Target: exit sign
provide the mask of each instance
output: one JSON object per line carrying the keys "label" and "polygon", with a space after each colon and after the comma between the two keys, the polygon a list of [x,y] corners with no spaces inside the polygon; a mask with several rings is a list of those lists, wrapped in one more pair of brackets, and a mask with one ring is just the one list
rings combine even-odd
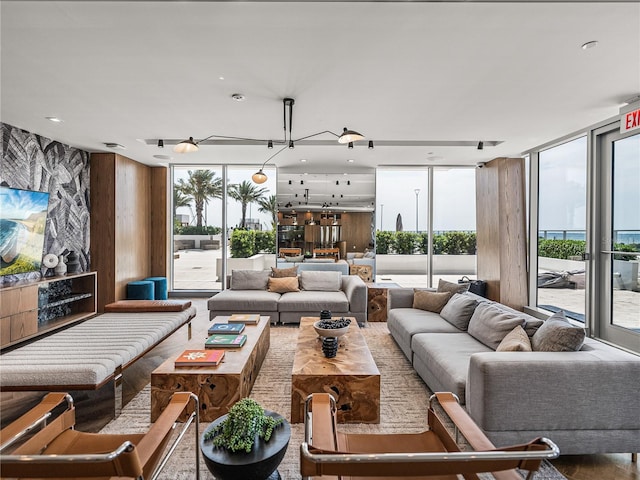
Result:
{"label": "exit sign", "polygon": [[640,129],[640,108],[635,108],[637,109],[622,114],[621,117],[620,129],[620,133],[624,133]]}

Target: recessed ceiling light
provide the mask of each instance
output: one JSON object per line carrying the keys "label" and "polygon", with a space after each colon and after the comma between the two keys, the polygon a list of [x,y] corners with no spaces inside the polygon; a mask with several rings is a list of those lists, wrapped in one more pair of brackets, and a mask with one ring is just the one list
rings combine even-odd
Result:
{"label": "recessed ceiling light", "polygon": [[348,175],[348,173],[343,173],[344,176]]}
{"label": "recessed ceiling light", "polygon": [[308,172],[304,172],[304,175],[308,175]]}
{"label": "recessed ceiling light", "polygon": [[104,145],[108,148],[117,149],[121,149],[123,150],[127,148],[117,143],[109,142],[104,143]]}
{"label": "recessed ceiling light", "polygon": [[245,100],[245,96],[243,94],[237,93],[235,93],[231,95],[231,98],[239,102],[241,102]]}
{"label": "recessed ceiling light", "polygon": [[225,79],[224,76],[219,76],[219,80],[224,80]]}
{"label": "recessed ceiling light", "polygon": [[354,163],[355,160],[353,159],[347,159],[347,162],[350,163]]}
{"label": "recessed ceiling light", "polygon": [[300,158],[300,162],[304,163],[307,162],[307,159],[303,159],[305,158],[301,159]]}
{"label": "recessed ceiling light", "polygon": [[581,46],[582,49],[585,50],[596,47],[598,45],[598,41],[597,41],[593,40],[595,41],[590,41],[583,44]]}
{"label": "recessed ceiling light", "polygon": [[49,117],[44,117],[48,120],[55,123],[61,123],[63,120],[57,117],[53,116],[47,116]]}
{"label": "recessed ceiling light", "polygon": [[153,155],[153,159],[154,158],[162,160],[172,160],[173,158],[174,157],[167,155],[163,155],[159,154],[157,155]]}

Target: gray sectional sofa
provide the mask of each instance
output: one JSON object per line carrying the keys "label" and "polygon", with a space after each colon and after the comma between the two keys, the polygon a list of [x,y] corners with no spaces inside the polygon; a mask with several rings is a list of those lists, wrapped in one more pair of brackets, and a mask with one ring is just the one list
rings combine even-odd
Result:
{"label": "gray sectional sofa", "polygon": [[233,270],[231,277],[231,288],[214,295],[208,301],[210,320],[217,315],[230,315],[234,313],[258,313],[271,316],[271,323],[299,323],[302,316],[319,316],[320,310],[330,310],[334,316],[353,316],[361,324],[366,322],[367,308],[367,287],[360,277],[348,275],[335,271],[302,271],[297,275],[299,291],[290,291],[283,293],[269,291],[269,279],[273,278],[270,271]]}
{"label": "gray sectional sofa", "polygon": [[[537,436],[548,437],[558,444],[562,454],[633,453],[640,451],[640,357],[592,339],[582,337],[577,344],[562,348],[564,333],[553,332],[555,322],[563,322],[555,315],[543,322],[528,315],[469,293],[455,294],[439,313],[413,307],[414,289],[389,289],[388,298],[388,327],[391,334],[420,376],[433,391],[451,391],[457,394],[472,418],[495,444],[502,445],[523,442]],[[499,339],[515,325],[523,326],[525,341],[533,344],[533,351],[495,351],[503,343]],[[551,350],[543,341],[558,343],[561,350],[579,349],[575,351],[537,351],[536,347]],[[576,329],[565,329],[573,335]]]}

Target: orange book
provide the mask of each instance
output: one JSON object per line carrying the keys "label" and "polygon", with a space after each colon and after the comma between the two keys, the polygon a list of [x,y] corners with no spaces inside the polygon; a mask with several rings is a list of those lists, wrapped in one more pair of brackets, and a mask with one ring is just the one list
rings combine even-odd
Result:
{"label": "orange book", "polygon": [[248,324],[257,324],[260,319],[260,314],[232,314],[229,318],[229,323],[238,322]]}
{"label": "orange book", "polygon": [[210,366],[217,366],[223,359],[225,352],[224,350],[206,349],[201,350],[186,350],[175,360],[174,365],[177,367]]}

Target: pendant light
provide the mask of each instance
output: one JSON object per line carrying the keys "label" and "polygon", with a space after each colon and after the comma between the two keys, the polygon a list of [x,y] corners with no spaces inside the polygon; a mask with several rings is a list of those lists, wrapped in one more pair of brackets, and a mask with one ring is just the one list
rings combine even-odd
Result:
{"label": "pendant light", "polygon": [[199,148],[193,138],[194,137],[189,137],[189,139],[181,142],[174,146],[173,150],[177,153],[187,153],[198,152]]}

